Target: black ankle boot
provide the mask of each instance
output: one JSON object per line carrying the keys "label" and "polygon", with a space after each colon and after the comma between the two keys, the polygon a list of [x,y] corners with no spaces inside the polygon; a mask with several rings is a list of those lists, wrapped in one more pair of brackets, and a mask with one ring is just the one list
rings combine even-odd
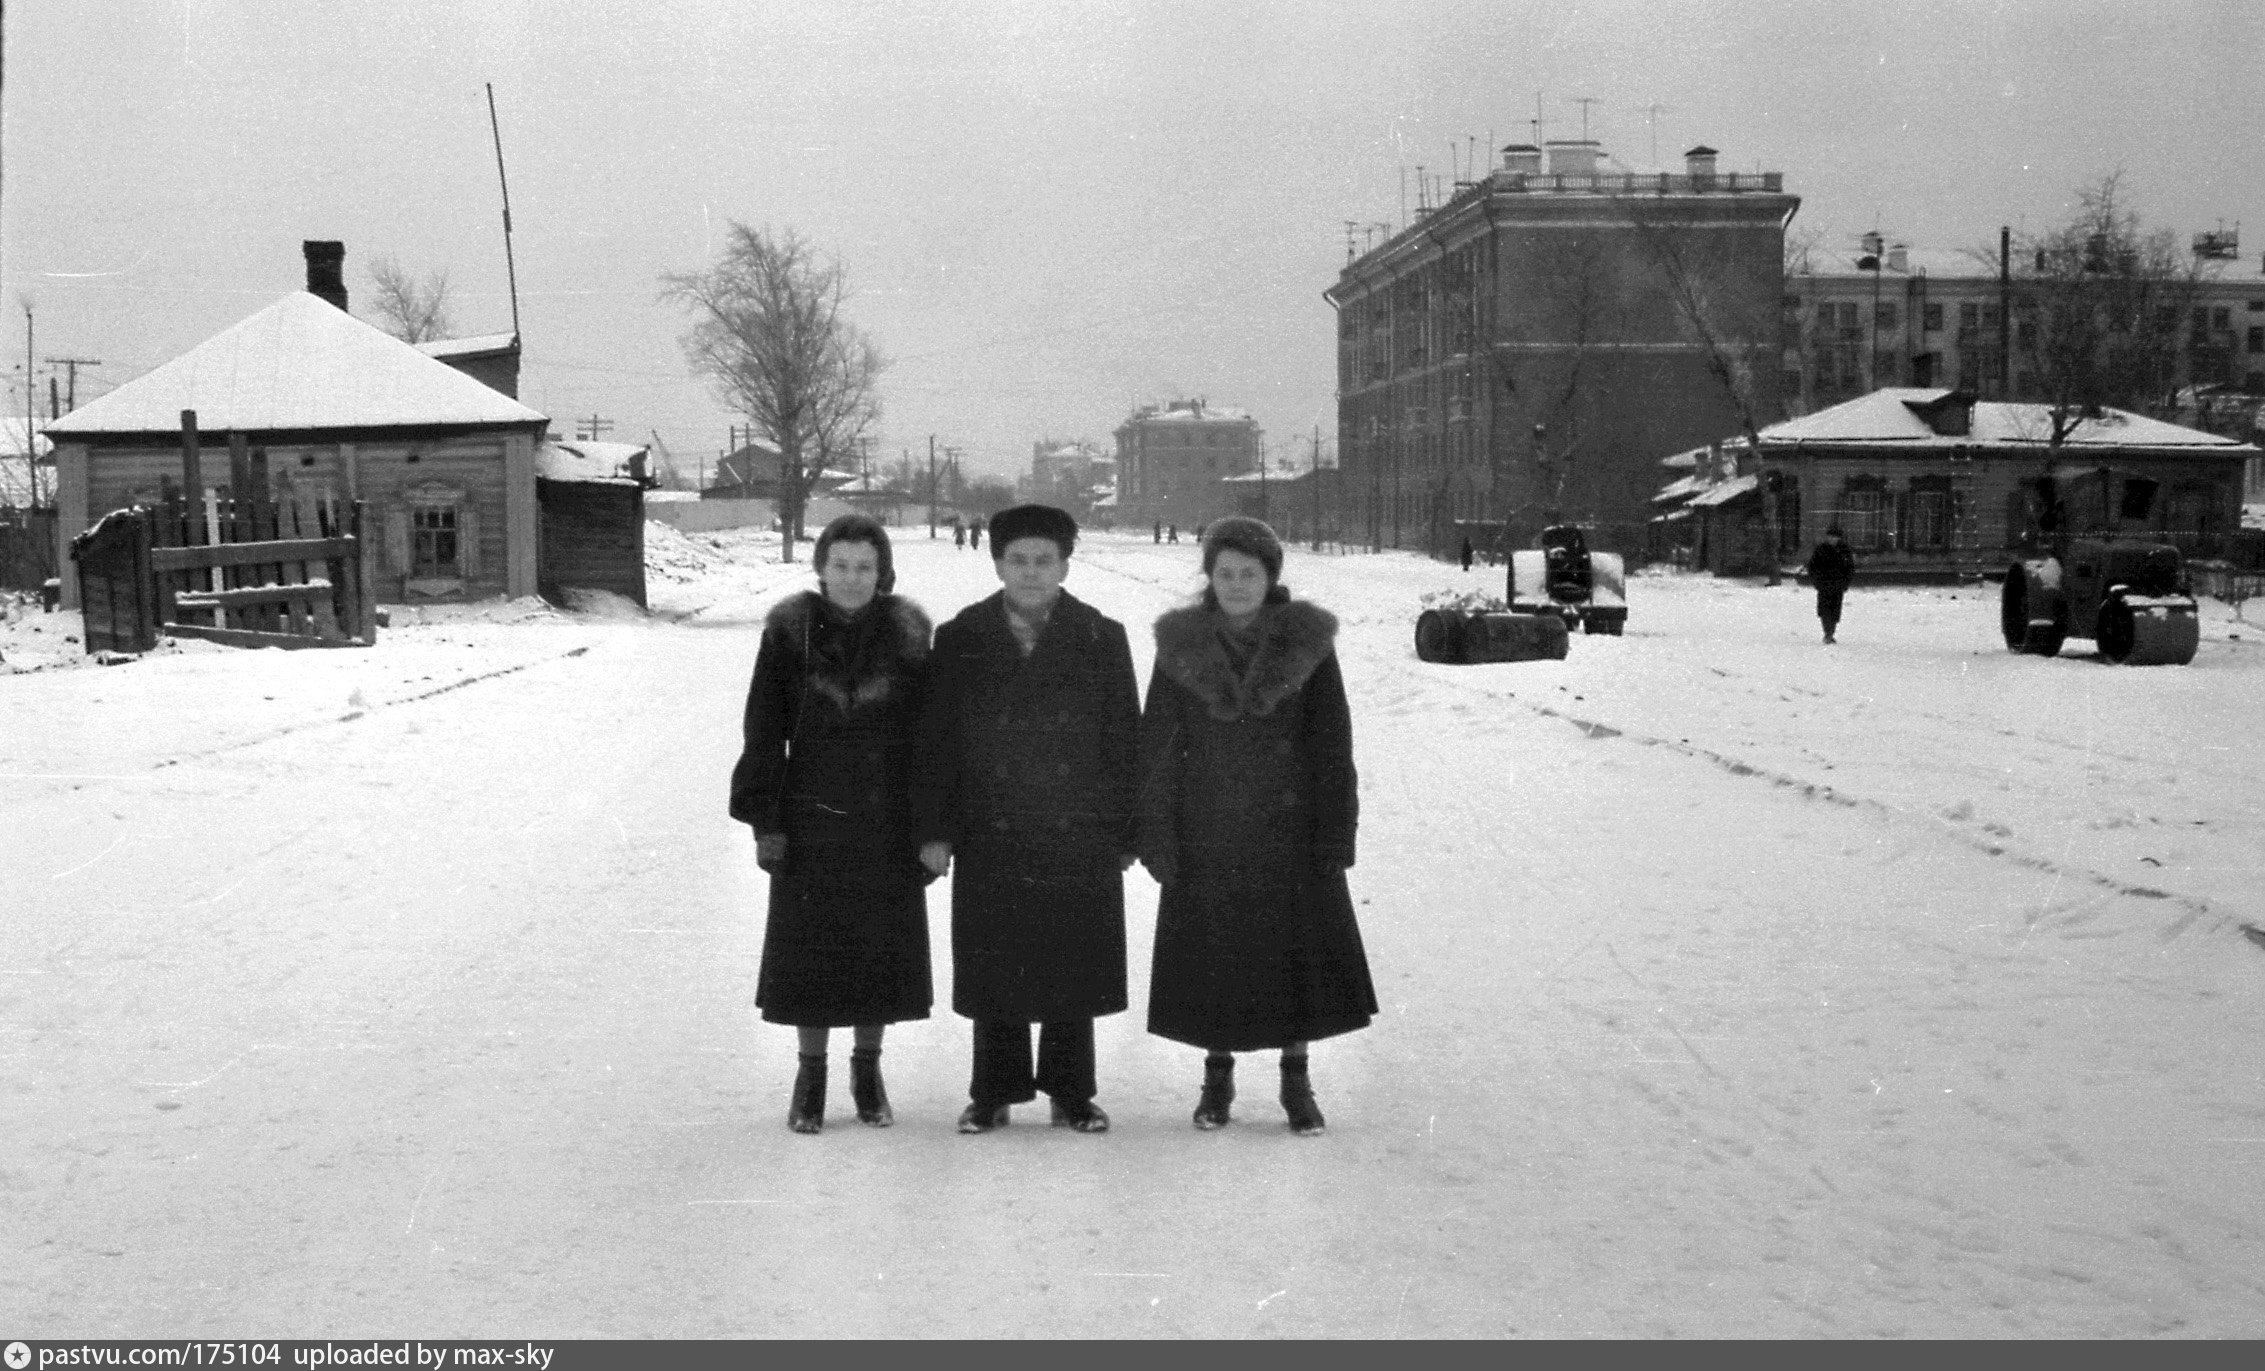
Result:
{"label": "black ankle boot", "polygon": [[887,1098],[879,1067],[880,1048],[854,1048],[851,1056],[853,1100],[859,1121],[871,1126],[886,1127],[893,1124],[893,1112]]}
{"label": "black ankle boot", "polygon": [[1235,1095],[1233,1074],[1234,1058],[1230,1054],[1212,1053],[1206,1055],[1204,1082],[1200,1098],[1193,1115],[1194,1125],[1201,1130],[1214,1130],[1225,1126],[1231,1119],[1230,1107]]}
{"label": "black ankle boot", "polygon": [[799,1070],[793,1087],[787,1123],[791,1130],[800,1133],[817,1133],[822,1129],[827,1080],[827,1060],[823,1054],[801,1054]]}
{"label": "black ankle boot", "polygon": [[1301,1136],[1317,1135],[1324,1131],[1325,1121],[1315,1101],[1311,1086],[1307,1057],[1285,1057],[1281,1060],[1281,1102],[1286,1112],[1291,1130]]}

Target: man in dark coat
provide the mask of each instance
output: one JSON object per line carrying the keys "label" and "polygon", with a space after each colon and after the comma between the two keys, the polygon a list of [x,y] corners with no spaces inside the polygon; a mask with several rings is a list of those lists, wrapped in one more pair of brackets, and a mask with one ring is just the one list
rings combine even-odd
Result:
{"label": "man in dark coat", "polygon": [[[953,873],[954,1010],[974,1021],[974,1064],[962,1132],[983,1132],[1007,1122],[1007,1106],[1051,1095],[1055,1122],[1096,1133],[1109,1124],[1095,1097],[1093,1019],[1128,1007],[1122,873],[1133,859],[1132,814],[1139,720],[1138,688],[1124,627],[1061,590],[1078,528],[1067,512],[1027,504],[1002,511],[991,520],[993,559],[1003,590],[967,608],[938,631],[932,658],[935,673],[921,731],[923,764],[918,823],[928,870]],[[1032,1067],[1030,1029],[1042,1024],[1037,1065]]]}
{"label": "man in dark coat", "polygon": [[1852,581],[1856,566],[1853,554],[1844,541],[1841,529],[1836,525],[1826,529],[1825,539],[1813,548],[1805,568],[1816,591],[1816,611],[1823,629],[1823,641],[1827,644],[1836,643],[1835,632],[1841,616],[1843,597]]}

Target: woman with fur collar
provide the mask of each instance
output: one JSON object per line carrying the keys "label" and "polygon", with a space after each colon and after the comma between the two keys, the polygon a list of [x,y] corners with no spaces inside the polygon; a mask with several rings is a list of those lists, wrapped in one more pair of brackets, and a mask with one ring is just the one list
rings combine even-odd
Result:
{"label": "woman with fur collar", "polygon": [[1162,888],[1153,954],[1148,1031],[1207,1050],[1204,1085],[1194,1117],[1197,1128],[1216,1129],[1229,1122],[1235,1051],[1281,1050],[1281,1102],[1296,1133],[1319,1134],[1325,1124],[1310,1087],[1308,1043],[1364,1027],[1378,1008],[1344,871],[1353,864],[1358,807],[1349,710],[1334,650],[1335,618],[1314,604],[1292,599],[1280,580],[1283,547],[1271,529],[1256,519],[1217,520],[1205,533],[1202,566],[1208,582],[1199,605],[1167,612],[1155,622],[1157,655],[1143,715],[1139,856]]}
{"label": "woman with fur collar", "polygon": [[767,616],[744,716],[744,749],[733,773],[729,813],[754,830],[759,865],[770,875],[768,914],[756,1001],[765,1020],[798,1028],[800,1061],[787,1120],[792,1130],[813,1133],[822,1128],[829,1028],[853,1026],[852,1093],[859,1120],[878,1127],[894,1122],[878,1066],[886,1023],[928,1017],[932,998],[924,871],[919,862],[910,797],[915,732],[928,682],[931,626],[920,607],[895,594],[890,542],[881,527],[866,515],[850,514],[832,521],[817,539],[813,553],[822,588],[787,596]]}

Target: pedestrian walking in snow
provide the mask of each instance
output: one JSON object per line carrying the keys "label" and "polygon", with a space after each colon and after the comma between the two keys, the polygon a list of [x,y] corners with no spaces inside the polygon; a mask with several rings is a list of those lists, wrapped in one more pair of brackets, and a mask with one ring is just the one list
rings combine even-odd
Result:
{"label": "pedestrian walking in snow", "polygon": [[1212,524],[1202,550],[1207,583],[1199,605],[1168,611],[1155,622],[1156,658],[1143,715],[1137,852],[1162,889],[1153,954],[1148,1030],[1206,1050],[1204,1083],[1194,1117],[1197,1128],[1215,1129],[1229,1122],[1235,1051],[1280,1050],[1280,1100],[1296,1133],[1319,1134],[1325,1125],[1310,1084],[1308,1044],[1367,1026],[1377,1005],[1345,873],[1354,861],[1358,806],[1348,703],[1334,652],[1335,618],[1310,602],[1292,599],[1280,580],[1283,546],[1267,524],[1233,516]]}
{"label": "pedestrian walking in snow", "polygon": [[969,548],[976,550],[980,549],[986,525],[982,518],[976,518],[969,527]]}
{"label": "pedestrian walking in snow", "polygon": [[[1124,627],[1061,590],[1078,530],[1071,515],[1049,506],[1026,505],[1003,510],[991,520],[993,560],[1003,590],[962,611],[937,632],[934,681],[921,731],[923,767],[919,821],[924,864],[934,873],[952,870],[954,1011],[974,1021],[970,1103],[958,1122],[962,1132],[981,1133],[1009,1122],[1009,1106],[1050,1095],[1053,1121],[1087,1133],[1107,1130],[1108,1116],[1096,1102],[1093,1020],[1128,1007],[1122,873],[1133,861],[1131,813],[1139,720],[1138,687]],[[1041,1025],[1035,1069],[1031,1057],[1033,1023]]]}
{"label": "pedestrian walking in snow", "polygon": [[1153,541],[1157,544],[1161,544],[1163,539],[1163,526],[1160,520],[1154,524],[1153,531]]}
{"label": "pedestrian walking in snow", "polygon": [[1179,541],[1176,524],[1167,525],[1167,542],[1176,545]]}
{"label": "pedestrian walking in snow", "polygon": [[955,549],[964,549],[966,545],[966,527],[955,519],[953,526]]}
{"label": "pedestrian walking in snow", "polygon": [[1816,592],[1816,612],[1823,628],[1823,641],[1827,644],[1836,643],[1836,628],[1841,616],[1843,597],[1852,581],[1856,565],[1853,554],[1844,541],[1842,530],[1836,525],[1827,528],[1824,540],[1815,546],[1805,566]]}
{"label": "pedestrian walking in snow", "polygon": [[797,1027],[800,1060],[787,1122],[797,1133],[821,1131],[826,1091],[829,1029],[853,1027],[852,1096],[860,1121],[879,1127],[894,1122],[878,1064],[887,1023],[927,1017],[933,1000],[924,887],[932,878],[919,861],[912,804],[913,750],[930,667],[930,621],[918,606],[895,594],[891,544],[878,522],[851,513],[829,523],[813,548],[822,589],[789,595],[767,615],[744,715],[744,747],[731,781],[730,815],[754,830],[759,864],[771,880],[756,1000],[765,1021]]}
{"label": "pedestrian walking in snow", "polygon": [[1474,558],[1474,549],[1469,537],[1465,536],[1461,541],[1460,554],[1460,562],[1461,570],[1467,573],[1471,570]]}

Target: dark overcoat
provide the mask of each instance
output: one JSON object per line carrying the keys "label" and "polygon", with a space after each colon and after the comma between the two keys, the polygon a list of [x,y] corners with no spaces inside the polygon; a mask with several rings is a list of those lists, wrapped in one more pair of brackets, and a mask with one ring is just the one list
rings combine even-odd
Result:
{"label": "dark overcoat", "polygon": [[1826,540],[1815,545],[1805,567],[1815,588],[1824,591],[1844,592],[1851,585],[1856,568],[1855,556],[1848,546]]}
{"label": "dark overcoat", "polygon": [[846,615],[814,591],[781,600],[767,617],[744,715],[744,747],[732,776],[730,814],[760,834],[786,835],[785,865],[771,873],[767,922],[756,1000],[766,1020],[800,1026],[848,1026],[927,1017],[933,998],[925,893],[928,877],[918,861],[912,794],[917,729],[930,671],[930,621],[915,604],[893,595],[878,596],[856,615]]}
{"label": "dark overcoat", "polygon": [[1200,607],[1171,611],[1156,622],[1157,658],[1143,714],[1138,853],[1162,885],[1154,947],[1148,1028],[1160,1036],[1221,1052],[1275,1048],[1361,1029],[1378,1008],[1344,871],[1354,862],[1358,804],[1349,710],[1334,650],[1335,619],[1309,602],[1293,601],[1264,607],[1247,635],[1229,636],[1222,615]]}
{"label": "dark overcoat", "polygon": [[1007,622],[1003,593],[974,604],[937,630],[935,672],[922,731],[921,836],[953,845],[953,1009],[971,1019],[1029,1023],[1096,1017],[1127,1008],[1122,860],[1132,853],[1132,806],[1139,721],[1138,686],[1123,626],[1063,592],[1030,654],[1024,657]]}

